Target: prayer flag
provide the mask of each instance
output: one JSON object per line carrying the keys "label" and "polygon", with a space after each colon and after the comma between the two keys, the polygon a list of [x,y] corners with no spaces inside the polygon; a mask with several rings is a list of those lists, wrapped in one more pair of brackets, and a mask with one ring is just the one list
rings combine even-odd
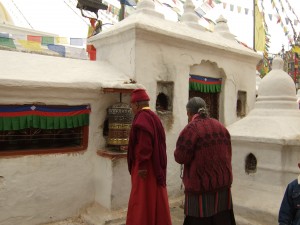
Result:
{"label": "prayer flag", "polygon": [[132,6],[136,6],[136,2],[133,0],[125,0],[125,5]]}
{"label": "prayer flag", "polygon": [[0,35],[0,46],[3,46],[16,49],[16,47],[13,40],[14,39],[2,37]]}
{"label": "prayer flag", "polygon": [[223,2],[223,9],[226,9],[227,3]]}
{"label": "prayer flag", "polygon": [[70,38],[70,45],[79,46],[83,46],[83,39],[81,38]]}
{"label": "prayer flag", "polygon": [[286,25],[288,25],[289,21],[289,20],[290,19],[286,18],[285,17]]}
{"label": "prayer flag", "polygon": [[263,18],[261,12],[260,12],[257,4],[257,0],[255,0],[255,25],[254,23],[255,29],[254,28],[255,32],[255,44],[254,42],[255,47],[254,49],[258,51],[262,51],[262,53],[265,49],[265,44],[266,36],[264,27],[263,22]]}
{"label": "prayer flag", "polygon": [[272,21],[272,14],[268,14],[270,21]]}
{"label": "prayer flag", "polygon": [[206,14],[201,8],[202,7],[197,7],[199,8],[195,9],[196,14],[201,18],[202,17]]}
{"label": "prayer flag", "polygon": [[0,37],[7,38],[9,38],[10,35],[7,33],[0,33]]}
{"label": "prayer flag", "polygon": [[41,45],[40,43],[33,41],[22,40],[18,40],[18,41],[21,45],[23,47],[26,49],[34,51],[40,51],[42,50]]}
{"label": "prayer flag", "polygon": [[54,37],[47,36],[43,36],[42,39],[42,45],[54,44]]}
{"label": "prayer flag", "polygon": [[29,41],[41,43],[42,37],[40,36],[27,35],[27,40]]}
{"label": "prayer flag", "polygon": [[66,53],[65,48],[65,46],[59,45],[49,44],[48,47],[48,49],[58,53],[62,56],[65,57]]}
{"label": "prayer flag", "polygon": [[237,6],[237,10],[239,14],[241,11],[241,6]]}
{"label": "prayer flag", "polygon": [[64,37],[55,37],[55,43],[58,44],[69,44],[68,38]]}
{"label": "prayer flag", "polygon": [[300,47],[298,46],[293,46],[292,50],[295,54],[296,53],[300,54]]}

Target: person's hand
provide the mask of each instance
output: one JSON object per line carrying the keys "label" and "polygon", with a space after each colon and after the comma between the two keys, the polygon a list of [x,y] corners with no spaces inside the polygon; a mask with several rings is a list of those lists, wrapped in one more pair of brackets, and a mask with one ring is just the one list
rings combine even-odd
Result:
{"label": "person's hand", "polygon": [[147,176],[147,170],[138,170],[138,176],[142,178],[143,179],[145,179]]}

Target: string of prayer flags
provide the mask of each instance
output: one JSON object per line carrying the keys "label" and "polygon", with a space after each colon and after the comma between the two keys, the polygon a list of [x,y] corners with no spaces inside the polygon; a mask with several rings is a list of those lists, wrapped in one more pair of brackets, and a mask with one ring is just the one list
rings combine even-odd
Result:
{"label": "string of prayer flags", "polygon": [[[88,59],[86,51],[86,38],[70,38],[60,37],[40,36],[2,33],[0,31],[0,47],[12,49],[19,51],[33,52],[64,57],[83,59]],[[66,45],[61,44],[66,42]]]}

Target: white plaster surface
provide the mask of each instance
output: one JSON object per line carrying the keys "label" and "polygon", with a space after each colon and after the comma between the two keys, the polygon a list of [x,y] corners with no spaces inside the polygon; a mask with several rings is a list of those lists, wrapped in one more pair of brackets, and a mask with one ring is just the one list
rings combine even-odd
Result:
{"label": "white plaster surface", "polygon": [[1,83],[2,86],[16,86],[39,87],[58,87],[77,88],[77,87],[91,89],[112,88],[133,88],[138,87],[138,85],[132,84],[125,84],[125,82],[129,82],[129,77],[108,63],[104,61],[99,62],[86,60],[79,60],[67,58],[55,57],[43,55],[26,53],[26,54],[17,52],[0,50],[0,53],[5,60],[0,61],[0,67],[2,71],[0,75]]}

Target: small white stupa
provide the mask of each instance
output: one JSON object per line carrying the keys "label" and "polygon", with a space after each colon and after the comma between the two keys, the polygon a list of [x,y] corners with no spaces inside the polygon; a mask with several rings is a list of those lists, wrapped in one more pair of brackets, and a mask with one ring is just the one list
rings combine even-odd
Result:
{"label": "small white stupa", "polygon": [[276,224],[278,216],[279,209],[286,186],[291,180],[296,179],[299,173],[299,169],[297,165],[300,160],[300,110],[298,109],[295,85],[292,79],[287,73],[283,71],[283,60],[278,57],[273,60],[273,70],[266,75],[261,81],[258,90],[258,96],[254,108],[246,117],[231,125],[228,128],[232,138],[232,144],[233,186],[233,200],[237,214],[247,221],[251,221],[251,224]]}

